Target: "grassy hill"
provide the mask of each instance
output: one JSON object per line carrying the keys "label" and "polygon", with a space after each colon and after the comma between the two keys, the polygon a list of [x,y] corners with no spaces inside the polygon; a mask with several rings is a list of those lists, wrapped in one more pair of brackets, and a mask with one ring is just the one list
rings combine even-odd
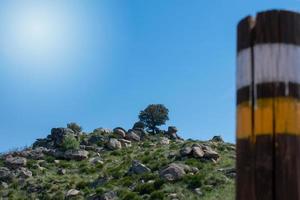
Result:
{"label": "grassy hill", "polygon": [[154,200],[159,199],[182,200],[196,199],[207,200],[234,200],[235,154],[235,148],[233,144],[223,142],[221,138],[217,137],[209,141],[187,140],[174,137],[166,131],[158,134],[150,134],[138,129],[126,131],[120,128],[113,131],[105,129],[97,129],[91,133],[82,133],[78,131],[65,128],[53,129],[47,138],[38,140],[32,147],[6,153],[0,156],[0,199],[104,199],[109,200],[113,199],[136,200],[145,199]]}

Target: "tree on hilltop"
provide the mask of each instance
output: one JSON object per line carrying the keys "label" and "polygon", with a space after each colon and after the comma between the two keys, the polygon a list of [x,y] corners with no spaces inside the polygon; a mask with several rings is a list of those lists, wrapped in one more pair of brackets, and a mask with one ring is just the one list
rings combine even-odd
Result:
{"label": "tree on hilltop", "polygon": [[147,128],[153,133],[157,133],[159,129],[156,127],[159,126],[164,125],[169,118],[168,116],[169,110],[162,104],[150,104],[149,106],[140,112],[139,117],[140,121],[144,123]]}

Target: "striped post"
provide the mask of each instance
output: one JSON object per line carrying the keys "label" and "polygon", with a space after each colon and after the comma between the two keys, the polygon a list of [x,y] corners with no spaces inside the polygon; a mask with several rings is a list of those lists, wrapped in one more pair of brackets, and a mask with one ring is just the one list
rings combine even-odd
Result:
{"label": "striped post", "polygon": [[278,10],[270,10],[272,11],[262,12],[257,14],[256,18],[247,17],[240,21],[238,27],[237,82],[237,185],[236,200],[300,200],[300,14],[293,12]]}

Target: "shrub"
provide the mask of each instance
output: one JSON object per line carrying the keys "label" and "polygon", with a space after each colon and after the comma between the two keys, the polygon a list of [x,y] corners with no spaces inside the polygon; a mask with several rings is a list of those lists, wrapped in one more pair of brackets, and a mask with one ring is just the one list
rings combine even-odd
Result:
{"label": "shrub", "polygon": [[161,191],[156,191],[152,193],[151,192],[150,200],[160,200],[164,199],[164,195],[165,196],[163,192]]}
{"label": "shrub", "polygon": [[159,129],[157,127],[157,126],[164,125],[167,120],[169,120],[168,113],[169,111],[164,105],[160,104],[151,104],[144,110],[140,112],[139,117],[140,121],[145,124],[146,127],[153,133],[158,133],[159,131]]}
{"label": "shrub", "polygon": [[80,133],[82,131],[82,127],[77,124],[78,123],[72,122],[68,124],[67,123],[67,128],[71,129],[76,133]]}
{"label": "shrub", "polygon": [[80,144],[78,140],[72,135],[66,135],[63,140],[62,144],[62,148],[65,150],[75,149],[79,149]]}

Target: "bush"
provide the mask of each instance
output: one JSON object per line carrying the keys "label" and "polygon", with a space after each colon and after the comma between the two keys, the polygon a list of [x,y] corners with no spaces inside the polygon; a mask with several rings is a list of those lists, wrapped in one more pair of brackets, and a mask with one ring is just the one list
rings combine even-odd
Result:
{"label": "bush", "polygon": [[165,196],[163,192],[161,191],[156,191],[152,193],[151,192],[150,200],[160,200],[164,199],[164,195]]}
{"label": "bush", "polygon": [[72,135],[66,135],[63,140],[62,145],[62,147],[64,150],[79,149],[80,144],[78,140]]}
{"label": "bush", "polygon": [[140,121],[145,124],[146,127],[153,133],[158,133],[159,131],[159,129],[157,127],[157,126],[164,125],[167,120],[169,120],[168,113],[169,111],[164,105],[160,104],[151,104],[144,110],[140,112],[139,117]]}
{"label": "bush", "polygon": [[71,129],[76,133],[80,133],[82,131],[82,127],[75,123],[76,122],[72,122],[68,124],[67,123],[67,128]]}

